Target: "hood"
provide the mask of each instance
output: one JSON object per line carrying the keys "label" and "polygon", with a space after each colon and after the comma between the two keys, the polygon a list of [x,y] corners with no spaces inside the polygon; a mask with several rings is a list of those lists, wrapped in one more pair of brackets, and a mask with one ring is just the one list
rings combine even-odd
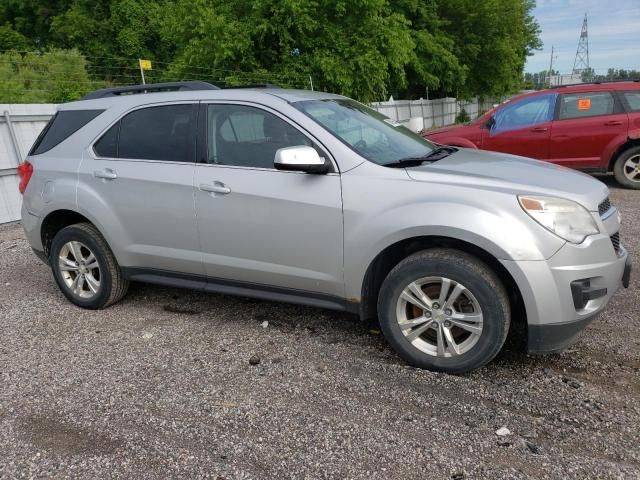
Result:
{"label": "hood", "polygon": [[586,174],[550,163],[507,154],[471,149],[460,149],[459,151],[441,160],[432,163],[405,169],[413,180],[470,187],[515,194],[546,195],[575,200],[591,211],[598,211],[598,205],[608,196],[608,189],[605,184]]}

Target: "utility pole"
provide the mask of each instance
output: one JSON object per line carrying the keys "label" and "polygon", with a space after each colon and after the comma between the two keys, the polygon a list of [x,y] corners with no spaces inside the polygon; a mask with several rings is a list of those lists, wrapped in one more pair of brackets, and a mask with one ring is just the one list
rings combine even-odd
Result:
{"label": "utility pole", "polygon": [[550,64],[547,76],[548,78],[549,87],[551,87],[551,77],[553,69],[554,55],[554,47],[552,44],[551,56],[550,60]]}

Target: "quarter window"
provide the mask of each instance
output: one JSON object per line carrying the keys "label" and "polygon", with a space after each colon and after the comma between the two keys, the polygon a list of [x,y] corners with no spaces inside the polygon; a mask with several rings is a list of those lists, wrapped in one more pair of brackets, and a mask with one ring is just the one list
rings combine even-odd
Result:
{"label": "quarter window", "polygon": [[630,111],[636,112],[640,112],[640,90],[635,92],[624,92],[623,95],[628,105]]}
{"label": "quarter window", "polygon": [[145,108],[129,113],[107,131],[94,145],[95,154],[103,157],[184,162],[195,162],[196,123],[195,119],[196,105],[188,104],[180,104]]}
{"label": "quarter window", "polygon": [[49,122],[38,137],[28,155],[37,155],[48,151],[59,144],[88,123],[102,113],[105,110],[70,110],[66,111],[59,111]]}
{"label": "quarter window", "polygon": [[590,93],[566,94],[562,96],[560,101],[559,120],[591,117],[595,116],[612,114],[614,110],[614,100],[611,92],[594,92]]}
{"label": "quarter window", "polygon": [[239,105],[209,105],[207,109],[207,162],[213,164],[229,165],[259,168],[272,168],[276,151],[281,148],[302,145],[313,146],[312,142],[299,131],[275,115],[257,108]]}
{"label": "quarter window", "polygon": [[493,117],[495,121],[491,129],[492,135],[507,131],[523,128],[551,121],[553,116],[557,94],[548,94],[538,95],[517,101],[512,104],[508,104],[494,113]]}

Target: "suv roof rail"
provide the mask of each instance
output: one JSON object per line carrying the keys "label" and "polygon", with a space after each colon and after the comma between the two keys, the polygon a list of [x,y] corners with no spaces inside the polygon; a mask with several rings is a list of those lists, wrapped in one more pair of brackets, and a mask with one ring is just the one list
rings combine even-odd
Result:
{"label": "suv roof rail", "polygon": [[263,83],[260,83],[256,84],[234,85],[227,85],[221,88],[228,89],[243,89],[264,88],[274,88],[278,89],[283,88],[280,86],[275,84]]}
{"label": "suv roof rail", "polygon": [[186,91],[209,90],[217,90],[220,88],[208,82],[198,81],[185,81],[181,82],[171,82],[135,85],[109,88],[97,90],[82,97],[80,100],[84,100],[104,98],[130,94],[134,94],[165,91]]}
{"label": "suv roof rail", "polygon": [[640,78],[636,78],[632,79],[628,79],[610,80],[596,81],[577,83],[549,87],[549,89],[558,88],[572,87],[584,85],[596,85],[614,83],[636,82],[636,83],[640,82]]}

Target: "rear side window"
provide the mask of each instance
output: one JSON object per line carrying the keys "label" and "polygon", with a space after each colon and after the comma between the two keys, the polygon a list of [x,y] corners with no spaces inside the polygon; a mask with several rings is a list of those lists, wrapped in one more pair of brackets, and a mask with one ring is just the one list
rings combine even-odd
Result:
{"label": "rear side window", "polygon": [[562,96],[560,102],[560,108],[558,118],[561,120],[567,119],[584,118],[596,116],[613,114],[614,108],[614,100],[611,92],[594,92],[588,93],[567,94]]}
{"label": "rear side window", "polygon": [[118,154],[117,146],[120,124],[120,122],[118,122],[105,133],[94,145],[94,149],[97,155],[102,157],[117,158]]}
{"label": "rear side window", "polygon": [[117,150],[118,158],[195,162],[195,154],[196,129],[195,122],[195,106],[190,104],[182,104],[145,108],[132,112],[120,120],[120,130]]}
{"label": "rear side window", "polygon": [[110,158],[188,162],[195,162],[196,124],[197,105],[193,104],[180,104],[143,108],[127,114],[108,130],[94,145],[94,151],[98,156]]}
{"label": "rear side window", "polygon": [[623,95],[626,102],[628,106],[630,111],[640,112],[640,90],[635,92],[624,92]]}
{"label": "rear side window", "polygon": [[52,149],[92,120],[105,111],[103,110],[71,110],[67,111],[60,111],[50,120],[36,140],[28,155],[36,155],[44,153]]}

